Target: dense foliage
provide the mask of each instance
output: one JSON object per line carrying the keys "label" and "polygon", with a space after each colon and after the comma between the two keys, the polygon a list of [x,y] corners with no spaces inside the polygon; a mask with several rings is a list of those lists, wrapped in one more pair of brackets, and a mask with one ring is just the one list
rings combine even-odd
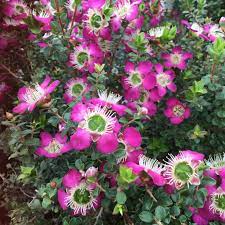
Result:
{"label": "dense foliage", "polygon": [[[26,59],[29,64],[29,70],[24,69],[25,76],[21,76],[21,71],[12,74],[19,80],[20,88],[12,112],[7,112],[1,124],[7,128],[1,135],[2,145],[10,160],[7,165],[8,173],[2,176],[1,194],[9,210],[12,225],[47,224],[62,225],[99,224],[157,224],[216,225],[225,223],[225,141],[224,137],[225,117],[225,16],[223,1],[189,0],[173,1],[150,0],[68,0],[42,0],[33,2],[17,0],[3,2],[2,12],[4,16],[2,23],[4,33],[0,33],[1,52],[7,51],[13,45],[17,45],[18,36],[10,36],[12,27],[22,30],[23,49],[26,53]],[[3,81],[0,85],[0,99],[10,88]]]}

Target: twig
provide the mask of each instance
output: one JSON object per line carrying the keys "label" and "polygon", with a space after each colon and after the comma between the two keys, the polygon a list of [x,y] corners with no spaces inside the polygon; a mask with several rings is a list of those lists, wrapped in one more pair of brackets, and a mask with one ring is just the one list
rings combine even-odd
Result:
{"label": "twig", "polygon": [[216,62],[215,62],[212,64],[210,78],[211,82],[214,82],[214,75],[216,67]]}
{"label": "twig", "polygon": [[59,23],[62,31],[63,37],[65,33],[64,34],[64,30],[62,22],[60,15],[60,12],[58,0],[54,0],[57,12],[58,16]]}
{"label": "twig", "polygon": [[146,191],[153,200],[153,201],[157,202],[157,200],[154,196],[151,191],[147,186],[146,184]]}
{"label": "twig", "polygon": [[70,29],[70,36],[72,32],[75,19],[77,10],[77,4],[75,4],[75,7],[73,16]]}
{"label": "twig", "polygon": [[134,225],[133,221],[132,221],[126,212],[124,212],[124,219],[127,223],[129,225]]}
{"label": "twig", "polygon": [[97,183],[95,183],[98,188],[103,192],[107,192],[106,191],[100,184],[96,182]]}
{"label": "twig", "polygon": [[103,207],[101,207],[99,211],[97,217],[96,215],[96,219],[94,225],[97,225],[98,221],[101,216],[103,211]]}
{"label": "twig", "polygon": [[19,80],[23,83],[25,82],[13,72],[8,68],[7,69],[7,65],[6,67],[5,65],[1,63],[2,64],[0,64],[3,69],[4,69],[10,74],[17,80]]}

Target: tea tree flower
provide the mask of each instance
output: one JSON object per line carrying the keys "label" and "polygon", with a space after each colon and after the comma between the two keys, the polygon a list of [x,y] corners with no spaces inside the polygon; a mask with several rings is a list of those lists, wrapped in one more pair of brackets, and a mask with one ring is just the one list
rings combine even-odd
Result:
{"label": "tea tree flower", "polygon": [[75,78],[77,79],[71,78],[73,79],[68,80],[65,86],[66,92],[65,90],[64,98],[67,103],[69,103],[81,96],[82,96],[89,91],[90,87],[90,86],[85,78]]}
{"label": "tea tree flower", "polygon": [[147,157],[143,155],[140,155],[139,158],[138,164],[134,162],[129,162],[125,163],[126,166],[132,169],[133,173],[137,175],[141,176],[143,172],[147,173],[147,174],[152,180],[154,184],[158,186],[162,186],[165,185],[165,180],[163,176],[162,175],[163,170],[164,172],[164,168],[163,164],[162,164],[155,159],[152,159]]}
{"label": "tea tree flower", "polygon": [[209,207],[210,211],[211,209],[214,214],[219,214],[220,216],[221,217],[225,219],[225,191],[220,188],[218,190],[211,195],[211,200],[212,202],[210,206]]}
{"label": "tea tree flower", "polygon": [[65,136],[63,136],[59,133],[57,133],[53,138],[52,135],[47,132],[42,132],[40,135],[41,142],[41,146],[35,151],[36,154],[40,156],[44,156],[48,158],[54,158],[62,154],[71,150],[72,148],[72,146],[68,143],[67,142],[67,137]]}
{"label": "tea tree flower", "polygon": [[103,54],[100,48],[99,48],[97,44],[93,43],[89,44],[82,44],[76,47],[75,46],[74,52],[70,54],[70,64],[74,66],[76,68],[83,71],[83,70],[86,71],[93,72],[96,70],[94,69],[95,63],[101,64],[103,59]]}
{"label": "tea tree flower", "polygon": [[[171,154],[170,153],[167,161],[165,165],[165,170],[164,175],[169,185],[175,185],[176,188],[179,189],[183,188],[185,184],[186,185],[189,186],[190,184],[193,185],[198,185],[200,184],[200,180],[197,169],[201,161],[199,159],[199,154],[193,154],[192,152],[182,151],[184,152],[180,152],[176,157]],[[200,154],[200,159],[202,159],[202,157]]]}
{"label": "tea tree flower", "polygon": [[189,52],[183,52],[182,48],[178,46],[172,49],[172,53],[168,54],[169,53],[164,53],[162,54],[162,58],[166,60],[164,63],[165,66],[171,68],[171,67],[176,68],[178,68],[182,70],[186,69],[186,62],[187,60],[192,58],[193,57],[191,53]]}
{"label": "tea tree flower", "polygon": [[94,105],[98,105],[105,106],[110,109],[110,108],[114,111],[118,113],[118,115],[122,116],[123,115],[127,112],[124,111],[128,108],[125,106],[117,103],[119,103],[119,102],[122,98],[123,97],[119,95],[112,92],[110,92],[106,89],[107,90],[101,90],[103,91],[98,90],[98,98],[92,98],[91,101]]}
{"label": "tea tree flower", "polygon": [[78,171],[74,169],[70,169],[67,174],[63,177],[63,183],[64,189],[59,189],[58,192],[58,200],[60,205],[63,210],[70,209],[73,211],[73,215],[82,215],[84,216],[92,210],[94,210],[99,207],[100,201],[100,196],[94,196],[94,190],[96,189],[96,185],[92,184],[88,182],[89,175],[94,175],[95,177],[95,174],[87,172],[85,173],[81,173]]}
{"label": "tea tree flower", "polygon": [[164,115],[169,118],[171,123],[175,125],[180,124],[185,119],[189,118],[190,114],[190,109],[179,101],[178,99],[174,98],[170,98],[167,102],[167,107],[164,111]]}
{"label": "tea tree flower", "polygon": [[173,71],[172,70],[168,70],[164,71],[163,66],[160,64],[156,64],[155,67],[156,73],[154,74],[156,78],[156,84],[158,91],[159,96],[163,96],[167,93],[166,92],[167,87],[170,91],[175,92],[176,92],[176,86],[173,82],[175,75]]}
{"label": "tea tree flower", "polygon": [[58,80],[55,81],[50,84],[51,80],[52,79],[48,76],[47,75],[45,79],[40,85],[36,83],[34,87],[23,87],[19,89],[18,94],[18,98],[20,102],[17,106],[13,108],[13,112],[16,113],[21,114],[25,113],[26,110],[30,112],[32,112],[36,106],[42,104],[48,97],[49,99],[49,94],[53,92],[56,87],[58,86],[59,82]]}
{"label": "tea tree flower", "polygon": [[71,115],[71,119],[76,122],[79,122],[77,131],[71,136],[71,143],[73,147],[77,150],[83,150],[89,147],[91,143],[91,140],[95,142],[97,141],[97,150],[103,153],[110,153],[116,150],[118,146],[117,138],[115,134],[116,124],[116,118],[113,114],[113,112],[104,107],[98,106],[88,107],[84,104],[78,103],[73,108]]}

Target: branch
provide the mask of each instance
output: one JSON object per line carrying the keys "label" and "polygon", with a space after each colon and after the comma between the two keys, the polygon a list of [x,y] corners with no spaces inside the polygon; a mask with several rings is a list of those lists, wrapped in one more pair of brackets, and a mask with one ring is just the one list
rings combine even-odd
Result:
{"label": "branch", "polygon": [[101,207],[99,211],[97,217],[96,215],[96,219],[94,225],[97,225],[98,221],[99,220],[101,216],[103,211],[103,207]]}

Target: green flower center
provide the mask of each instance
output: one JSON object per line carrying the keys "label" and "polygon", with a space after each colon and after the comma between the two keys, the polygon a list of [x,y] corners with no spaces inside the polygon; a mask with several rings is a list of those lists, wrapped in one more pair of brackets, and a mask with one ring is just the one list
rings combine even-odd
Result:
{"label": "green flower center", "polygon": [[221,194],[223,195],[219,195],[215,197],[215,203],[216,207],[220,209],[225,210],[225,194]]}
{"label": "green flower center", "polygon": [[131,76],[131,81],[134,86],[139,86],[142,82],[142,80],[140,74],[136,73],[133,73]]}
{"label": "green flower center", "polygon": [[85,52],[80,52],[77,57],[77,59],[78,63],[82,65],[87,61],[88,61],[88,54]]}
{"label": "green flower center", "polygon": [[181,55],[179,54],[173,54],[171,57],[171,62],[172,60],[173,64],[177,64],[176,65],[180,63],[181,59]]}
{"label": "green flower center", "polygon": [[173,112],[175,116],[179,117],[183,116],[183,115],[185,111],[184,107],[180,105],[177,105],[173,107]]}
{"label": "green flower center", "polygon": [[17,5],[16,8],[17,12],[22,13],[24,13],[24,8],[21,6]]}
{"label": "green flower center", "polygon": [[60,152],[61,146],[61,144],[55,140],[51,140],[53,141],[46,147],[45,148],[46,151],[50,153],[56,153]]}
{"label": "green flower center", "polygon": [[106,124],[107,124],[105,119],[100,115],[95,115],[91,116],[88,120],[88,128],[92,131],[98,133],[99,133],[103,132],[106,128]]}
{"label": "green flower center", "polygon": [[169,75],[168,75],[164,73],[160,74],[157,76],[157,82],[160,86],[165,87],[170,83],[170,81],[169,77],[170,79]]}
{"label": "green flower center", "polygon": [[79,204],[85,204],[89,203],[91,198],[90,193],[88,190],[84,189],[77,189],[74,194],[73,197],[75,202]]}
{"label": "green flower center", "polygon": [[72,92],[74,96],[78,96],[83,92],[84,88],[82,84],[78,83],[76,84],[74,84],[72,88]]}
{"label": "green flower center", "polygon": [[194,171],[193,170],[191,166],[186,162],[182,162],[178,163],[175,167],[174,173],[176,177],[177,178],[182,181],[185,182],[187,182],[189,180],[190,176],[192,176]]}
{"label": "green flower center", "polygon": [[96,14],[95,14],[91,17],[90,22],[92,27],[97,28],[97,29],[101,27],[102,21],[102,17],[100,15]]}

